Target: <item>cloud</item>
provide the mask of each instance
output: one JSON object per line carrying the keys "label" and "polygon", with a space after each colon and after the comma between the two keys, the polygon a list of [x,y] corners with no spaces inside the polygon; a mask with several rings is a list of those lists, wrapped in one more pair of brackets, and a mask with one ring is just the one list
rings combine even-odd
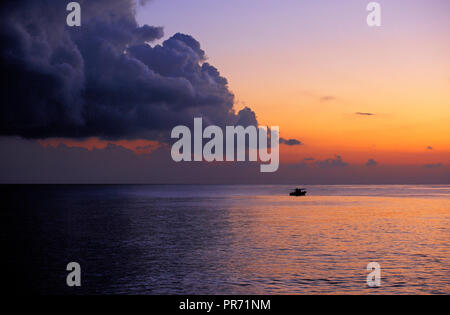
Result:
{"label": "cloud", "polygon": [[315,165],[322,168],[326,168],[345,167],[349,165],[349,164],[345,162],[343,162],[342,157],[339,155],[335,155],[335,157],[334,159],[330,158],[322,161],[316,161]]}
{"label": "cloud", "polygon": [[139,4],[143,6],[153,1],[154,0],[139,0]]}
{"label": "cloud", "polygon": [[238,117],[239,117],[237,123],[235,123],[239,126],[247,127],[250,126],[257,126],[257,120],[255,112],[252,111],[249,107],[245,107],[245,108],[240,111],[239,110]]}
{"label": "cloud", "polygon": [[433,150],[435,149],[431,146],[429,146],[425,149],[429,150]]}
{"label": "cloud", "polygon": [[324,96],[320,98],[321,103],[322,102],[326,102],[335,101],[336,99],[336,97],[332,96]]}
{"label": "cloud", "polygon": [[365,165],[368,167],[374,167],[378,165],[378,163],[373,159],[369,159],[367,163]]}
{"label": "cloud", "polygon": [[267,184],[287,184],[295,186],[299,181],[310,184],[449,184],[450,174],[447,165],[434,170],[429,170],[420,165],[380,165],[376,168],[368,168],[362,173],[360,165],[350,165],[346,167],[332,169],[315,167],[315,163],[308,163],[308,168],[298,165],[281,163],[280,170],[269,177],[259,172],[259,163],[193,163],[187,167],[182,163],[176,163],[171,159],[170,146],[164,144],[150,154],[136,154],[133,149],[126,148],[121,144],[112,144],[99,148],[90,149],[64,145],[50,146],[44,147],[36,141],[13,137],[0,137],[0,183],[77,183],[92,184],[99,183],[162,184],[259,184],[263,182]]}
{"label": "cloud", "polygon": [[134,31],[136,38],[139,42],[152,41],[155,39],[159,39],[163,37],[164,36],[164,32],[162,27],[155,27],[147,25],[141,26],[143,27],[138,28]]}
{"label": "cloud", "polygon": [[433,164],[428,164],[424,165],[424,167],[429,169],[442,168],[443,166],[443,164],[441,163],[435,163]]}
{"label": "cloud", "polygon": [[288,139],[280,138],[279,141],[280,144],[282,144],[290,146],[300,146],[304,144],[300,141],[295,139]]}
{"label": "cloud", "polygon": [[305,169],[307,168],[312,164],[310,163],[316,160],[313,158],[304,158],[300,163],[296,164],[292,164],[292,167],[298,169]]}
{"label": "cloud", "polygon": [[361,112],[357,112],[354,114],[362,116],[372,116],[376,115],[373,113]]}
{"label": "cloud", "polygon": [[85,148],[91,151],[95,149],[102,149],[106,147],[111,144],[123,147],[132,151],[139,155],[144,154],[149,154],[159,148],[162,145],[156,141],[144,140],[130,140],[108,141],[101,141],[95,138],[92,138],[80,140],[75,139],[55,138],[48,138],[50,139],[38,140],[38,142],[44,147],[52,147],[56,148],[62,145],[69,147]]}
{"label": "cloud", "polygon": [[193,125],[193,117],[203,117],[205,123],[218,125],[257,124],[255,113],[248,108],[238,113],[234,112],[234,96],[229,89],[227,81],[214,66],[206,62],[206,56],[198,41],[189,35],[176,34],[161,44],[152,46],[148,43],[159,39],[164,35],[161,27],[145,25],[139,26],[135,17],[136,3],[132,0],[79,0],[82,10],[82,26],[72,28],[65,25],[67,0],[24,0],[20,1],[4,1],[0,6],[0,70],[2,103],[0,110],[0,135],[42,139],[47,138],[62,137],[75,139],[93,137],[111,140],[130,139],[167,140],[170,130],[177,125]]}

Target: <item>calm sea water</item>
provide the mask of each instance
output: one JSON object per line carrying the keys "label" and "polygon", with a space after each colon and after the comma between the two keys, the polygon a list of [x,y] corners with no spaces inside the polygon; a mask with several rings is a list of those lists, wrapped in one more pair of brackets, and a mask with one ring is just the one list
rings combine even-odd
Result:
{"label": "calm sea water", "polygon": [[[20,293],[63,294],[333,294],[339,293],[352,294],[450,294],[450,186],[308,186],[309,196],[302,198],[289,197],[290,186],[101,186],[2,186],[1,237],[3,247],[2,270],[7,280],[2,282],[3,287]],[[80,263],[82,270],[82,287],[75,289],[66,287],[66,265],[73,261]],[[382,286],[376,289],[368,288],[366,284],[368,262],[378,262],[382,269]]]}

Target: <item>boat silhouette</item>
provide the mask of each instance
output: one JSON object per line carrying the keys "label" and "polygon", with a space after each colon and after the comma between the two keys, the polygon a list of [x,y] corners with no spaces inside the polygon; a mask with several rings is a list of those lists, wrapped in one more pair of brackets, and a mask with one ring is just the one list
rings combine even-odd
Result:
{"label": "boat silhouette", "polygon": [[307,193],[308,192],[304,189],[302,189],[296,188],[295,191],[290,193],[290,196],[305,196]]}

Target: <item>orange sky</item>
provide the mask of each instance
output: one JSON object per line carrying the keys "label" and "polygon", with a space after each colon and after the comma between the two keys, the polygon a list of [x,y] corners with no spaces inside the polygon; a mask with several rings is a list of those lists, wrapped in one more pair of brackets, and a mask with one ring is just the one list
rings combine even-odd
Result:
{"label": "orange sky", "polygon": [[[366,30],[366,37],[358,41],[351,35],[334,39],[317,39],[311,44],[291,43],[281,51],[268,49],[263,56],[221,55],[219,63],[223,63],[226,75],[230,80],[230,85],[240,102],[238,106],[249,105],[257,112],[259,120],[264,124],[281,126],[282,137],[300,138],[306,145],[300,148],[290,149],[291,160],[303,155],[328,156],[338,153],[344,155],[346,159],[362,162],[371,157],[376,157],[390,164],[414,163],[421,164],[433,161],[450,161],[450,77],[449,38],[439,37],[430,32],[416,38],[413,33],[390,32],[387,26],[379,30]],[[372,116],[356,115],[357,112],[372,113]],[[245,66],[236,62],[237,57]],[[435,150],[426,150],[431,145]]]}
{"label": "orange sky", "polygon": [[[222,75],[228,79],[230,88],[236,96],[236,108],[251,107],[257,114],[259,122],[263,125],[279,125],[282,137],[299,139],[306,144],[300,147],[282,148],[282,161],[296,162],[305,157],[326,158],[339,154],[348,162],[363,164],[371,157],[385,164],[408,164],[445,163],[450,160],[450,37],[449,2],[413,0],[407,2],[380,1],[382,9],[382,28],[369,28],[366,23],[366,1],[357,0],[341,1],[284,1],[262,0],[211,2],[196,0],[189,2],[174,0],[170,2],[154,2],[138,12],[140,22],[163,25],[167,36],[181,30],[192,35],[200,41],[212,64],[218,67]],[[373,113],[373,116],[356,115],[357,112]],[[427,150],[430,145],[434,150]]]}

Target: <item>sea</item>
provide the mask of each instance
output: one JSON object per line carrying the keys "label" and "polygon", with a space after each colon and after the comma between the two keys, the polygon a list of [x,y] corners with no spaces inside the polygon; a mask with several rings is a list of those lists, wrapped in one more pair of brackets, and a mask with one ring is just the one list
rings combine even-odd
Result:
{"label": "sea", "polygon": [[[0,212],[2,253],[2,287],[15,293],[52,294],[100,294],[191,295],[340,294],[450,294],[450,185],[370,185],[300,186],[307,189],[308,195],[304,197],[288,196],[295,186],[273,185],[2,185],[2,208]],[[67,286],[67,265],[74,261],[80,265],[81,287]],[[371,273],[367,268],[370,263],[377,263],[380,268],[380,286],[369,287],[367,280]]]}

